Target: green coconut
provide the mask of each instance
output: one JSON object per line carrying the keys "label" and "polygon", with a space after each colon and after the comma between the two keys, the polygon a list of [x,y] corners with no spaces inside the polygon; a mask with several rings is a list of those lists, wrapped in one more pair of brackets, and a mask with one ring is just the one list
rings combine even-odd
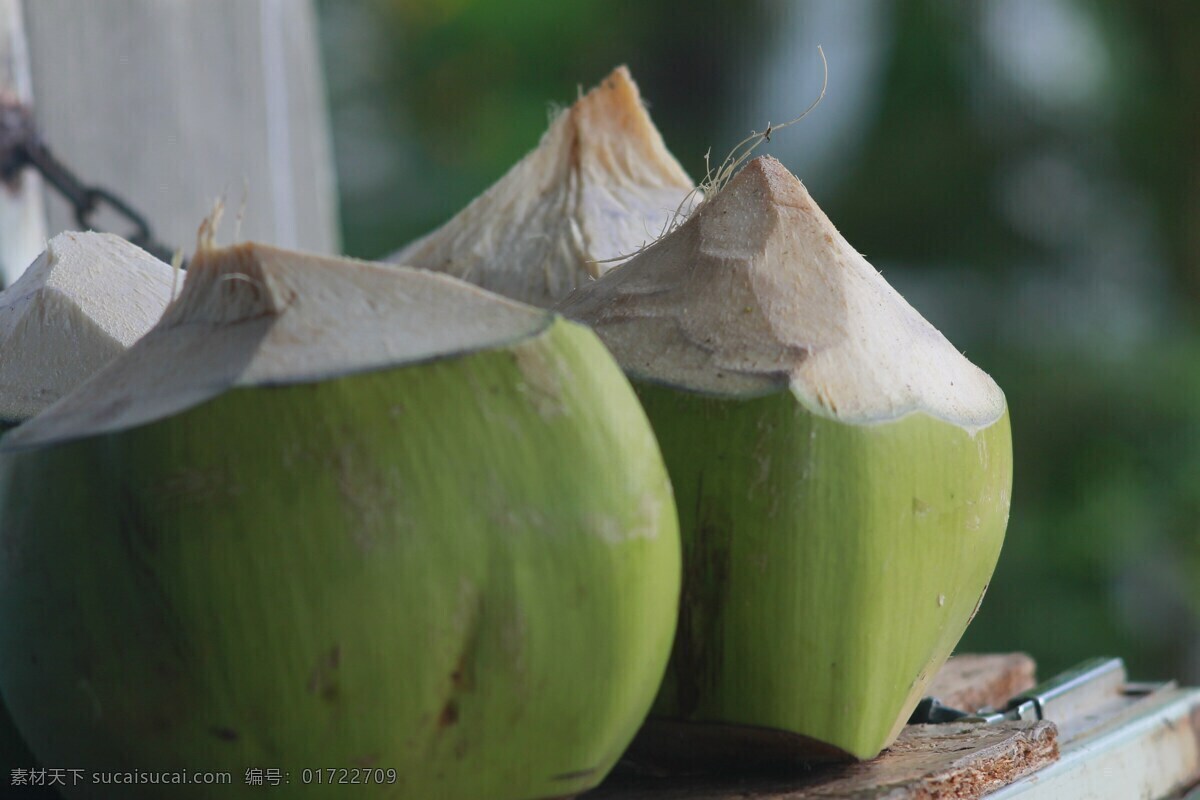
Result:
{"label": "green coconut", "polygon": [[[50,239],[46,249],[15,283],[0,293],[0,434],[46,408],[124,351],[160,318],[171,297],[172,268],[121,238],[107,234],[67,232]],[[37,765],[0,704],[0,767],[29,769]]]}
{"label": "green coconut", "polygon": [[512,167],[507,174],[443,226],[388,257],[388,261],[445,272],[514,299],[546,308],[578,286],[590,281],[660,234],[692,192],[692,181],[668,150],[646,111],[635,83],[625,67],[620,67],[554,119],[537,148]]}
{"label": "green coconut", "polygon": [[1012,469],[1008,413],[1002,391],[901,298],[841,236],[794,176],[772,158],[755,159],[678,229],[607,276],[575,292],[562,306],[564,313],[592,325],[631,377],[655,429],[674,485],[684,544],[684,581],[678,633],[666,678],[638,747],[645,752],[731,753],[742,743],[756,755],[870,759],[893,741],[976,611],[998,558],[1008,517]]}
{"label": "green coconut", "polygon": [[[624,750],[649,710],[669,656],[678,609],[680,543],[669,481],[650,426],[623,374],[593,333],[552,313],[508,301],[443,275],[243,245],[196,254],[181,294],[154,329],[121,358],[50,410],[6,436],[0,456],[0,683],[25,738],[43,762],[101,771],[229,770],[235,779],[220,797],[259,796],[242,778],[247,768],[280,768],[290,797],[331,796],[324,768],[350,769],[356,797],[515,798],[570,797],[598,783]],[[81,797],[161,797],[158,787],[122,786],[67,789]],[[208,796],[206,787],[180,786],[178,796]]]}

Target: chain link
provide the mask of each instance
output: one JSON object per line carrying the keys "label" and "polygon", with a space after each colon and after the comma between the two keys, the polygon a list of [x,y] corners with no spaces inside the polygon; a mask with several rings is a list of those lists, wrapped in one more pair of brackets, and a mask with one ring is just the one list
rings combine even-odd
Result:
{"label": "chain link", "polygon": [[25,167],[32,167],[67,201],[81,230],[96,230],[94,222],[98,214],[106,207],[130,225],[132,229],[124,238],[163,261],[171,262],[176,250],[156,240],[146,218],[121,198],[105,188],[86,184],[53,154],[38,133],[30,108],[6,93],[0,96],[0,179],[10,183],[17,180]]}

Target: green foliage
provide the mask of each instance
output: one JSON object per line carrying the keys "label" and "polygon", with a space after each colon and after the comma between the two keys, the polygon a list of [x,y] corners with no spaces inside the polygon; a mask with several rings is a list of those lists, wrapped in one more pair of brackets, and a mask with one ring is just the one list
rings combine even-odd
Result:
{"label": "green foliage", "polygon": [[[399,128],[401,117],[412,136],[394,142],[404,153],[404,182],[384,197],[342,197],[346,247],[349,253],[372,258],[389,252],[447,219],[536,145],[554,107],[564,107],[622,63],[630,67],[648,103],[652,105],[668,142],[688,170],[697,178],[702,174],[703,156],[715,133],[714,112],[737,85],[738,74],[723,56],[731,29],[751,38],[765,23],[763,9],[713,0],[697,0],[684,6],[661,2],[581,0],[568,3],[537,0],[497,3],[486,0],[373,0],[370,17],[379,28],[382,51],[376,55],[381,104]],[[350,43],[327,42],[327,62],[336,72],[338,49]],[[381,214],[380,203],[393,212]],[[334,95],[335,121],[339,97]]]}
{"label": "green foliage", "polygon": [[1161,678],[1196,675],[1194,633],[1200,626],[1200,542],[1196,523],[1200,518],[1200,419],[1195,401],[1200,394],[1200,341],[1143,351],[1121,359],[1084,361],[1060,357],[1008,356],[993,371],[1006,387],[1013,414],[1015,473],[1014,503],[1009,535],[987,599],[962,644],[961,650],[1027,650],[1037,657],[1044,673],[1060,670],[1089,655],[1123,655],[1136,675]]}

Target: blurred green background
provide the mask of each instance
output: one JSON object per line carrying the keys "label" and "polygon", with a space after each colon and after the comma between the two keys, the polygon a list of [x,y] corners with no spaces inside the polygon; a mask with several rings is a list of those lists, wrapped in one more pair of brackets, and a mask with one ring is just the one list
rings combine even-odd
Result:
{"label": "blurred green background", "polygon": [[695,178],[708,148],[720,157],[748,131],[793,117],[817,95],[823,75],[817,45],[823,45],[829,64],[829,94],[815,112],[762,147],[796,172],[848,239],[931,321],[1006,389],[1015,433],[1016,483],[1008,540],[988,597],[959,650],[1030,652],[1046,675],[1092,655],[1122,655],[1137,678],[1169,678],[1200,684],[1200,57],[1200,4],[1179,0],[1154,4],[1123,0],[1008,0],[985,3],[932,0],[754,0],[744,3],[607,0],[366,0],[354,3],[318,2],[331,101],[346,251],[378,258],[448,218],[536,144],[553,106],[566,104],[619,63],[629,64],[667,144]]}

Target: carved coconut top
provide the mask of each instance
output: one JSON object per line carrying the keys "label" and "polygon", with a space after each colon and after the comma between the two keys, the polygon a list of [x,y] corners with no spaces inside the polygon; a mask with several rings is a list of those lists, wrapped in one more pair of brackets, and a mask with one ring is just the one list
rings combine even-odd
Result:
{"label": "carved coconut top", "polygon": [[14,284],[0,294],[0,420],[21,420],[37,414],[97,371],[141,337],[159,319],[170,300],[174,276],[172,268],[119,237],[108,234],[69,232],[55,236],[41,255]]}
{"label": "carved coconut top", "polygon": [[500,346],[532,336],[549,326],[555,315],[492,294],[450,277],[425,271],[294,252],[258,244],[244,244],[221,249],[201,246],[190,264],[182,291],[156,326],[121,357],[46,412],[12,432],[5,441],[10,448],[130,428],[181,412],[232,388],[306,383],[377,369],[394,367]]}
{"label": "carved coconut top", "polygon": [[665,146],[644,107],[637,88],[626,67],[619,67],[597,86],[556,117],[537,148],[510,169],[508,173],[443,226],[388,257],[388,261],[445,272],[523,302],[547,308],[574,288],[610,269],[613,263],[597,263],[631,253],[656,237],[691,190],[692,182]]}
{"label": "carved coconut top", "polygon": [[888,420],[918,410],[970,427],[993,423],[1005,410],[1005,401],[999,387],[905,301],[839,233],[796,177],[770,156],[754,160],[675,231],[601,279],[574,292],[560,306],[564,314],[592,325],[630,375],[702,392],[737,396],[764,393],[789,385],[810,408],[846,421]]}

